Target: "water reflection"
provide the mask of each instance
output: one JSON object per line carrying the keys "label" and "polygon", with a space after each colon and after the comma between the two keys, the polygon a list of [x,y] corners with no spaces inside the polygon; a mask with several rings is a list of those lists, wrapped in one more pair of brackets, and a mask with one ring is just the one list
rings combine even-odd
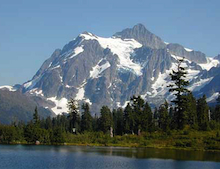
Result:
{"label": "water reflection", "polygon": [[165,149],[143,148],[134,148],[112,147],[101,147],[79,146],[43,146],[21,145],[9,145],[11,146],[4,145],[0,145],[0,152],[1,150],[14,151],[16,148],[16,151],[22,150],[31,151],[47,151],[51,153],[56,153],[58,152],[64,155],[73,152],[77,152],[78,155],[85,154],[95,154],[111,156],[119,156],[131,158],[144,159],[171,159],[175,160],[194,161],[213,161],[220,162],[220,152],[215,152],[193,151],[179,150]]}
{"label": "water reflection", "polygon": [[[101,169],[105,168],[114,169],[134,169],[138,168],[161,169],[210,169],[220,169],[220,153],[218,152],[187,151],[179,150],[158,149],[146,148],[127,148],[105,147],[91,147],[69,146],[26,146],[16,145],[10,146],[0,145],[0,168],[2,169],[6,168],[27,169],[31,168],[35,169],[44,168],[54,169],[67,168],[78,168]],[[215,162],[207,162],[208,161],[217,161]],[[206,162],[200,162],[205,160]]]}
{"label": "water reflection", "polygon": [[132,158],[145,159],[151,158],[162,159],[185,160],[190,161],[216,161],[220,162],[220,152],[214,152],[194,151],[178,150],[164,149],[144,148],[125,148],[105,147],[82,147],[78,150],[86,153],[90,153],[95,152],[103,155],[116,156],[120,156]]}

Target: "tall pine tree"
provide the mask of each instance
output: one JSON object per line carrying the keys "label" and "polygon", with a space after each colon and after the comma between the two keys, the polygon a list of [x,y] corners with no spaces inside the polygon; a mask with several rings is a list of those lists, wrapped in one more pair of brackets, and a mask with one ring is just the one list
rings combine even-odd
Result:
{"label": "tall pine tree", "polygon": [[92,131],[92,124],[93,120],[91,115],[88,103],[83,103],[82,107],[83,113],[82,111],[81,124],[81,128],[82,132],[87,131]]}
{"label": "tall pine tree", "polygon": [[176,71],[174,70],[173,69],[171,75],[170,73],[171,79],[171,80],[175,83],[168,86],[169,88],[170,86],[169,92],[171,92],[175,95],[175,99],[171,101],[175,104],[175,114],[174,116],[176,125],[177,124],[177,129],[181,129],[184,127],[185,123],[185,113],[184,107],[186,102],[186,98],[185,95],[190,91],[185,87],[189,85],[189,81],[185,80],[186,76],[187,73],[184,67],[182,67],[182,64],[184,60],[184,58],[178,60],[177,69]]}
{"label": "tall pine tree", "polygon": [[165,101],[165,103],[160,106],[158,111],[159,119],[158,124],[159,122],[159,128],[163,130],[163,131],[167,131],[169,130],[170,122],[169,118],[168,105],[167,101]]}
{"label": "tall pine tree", "polygon": [[197,111],[198,125],[200,130],[208,130],[209,128],[209,109],[208,105],[206,101],[206,97],[205,94],[202,98],[198,99],[197,104]]}
{"label": "tall pine tree", "polygon": [[[70,99],[68,102],[67,107],[68,105],[69,115],[68,117],[69,121],[69,130],[72,134],[72,132],[76,132],[77,131],[77,133],[80,129],[80,116],[79,114],[77,105],[74,99]],[[76,131],[72,130],[75,129]]]}
{"label": "tall pine tree", "polygon": [[135,125],[135,115],[130,104],[131,103],[128,103],[124,110],[123,121],[124,130],[123,128],[124,132],[124,133],[128,134],[132,134],[134,133]]}
{"label": "tall pine tree", "polygon": [[113,123],[112,114],[109,108],[107,107],[109,106],[104,106],[102,107],[100,112],[101,116],[99,119],[99,130],[104,131],[102,132],[106,133],[110,132],[111,127],[113,127]]}
{"label": "tall pine tree", "polygon": [[145,129],[143,125],[143,122],[141,121],[146,120],[148,119],[143,119],[143,115],[144,105],[145,104],[143,99],[139,96],[137,97],[133,96],[131,99],[132,105],[133,114],[135,118],[134,121],[135,119],[135,127],[134,131],[136,134],[140,134],[141,131]]}

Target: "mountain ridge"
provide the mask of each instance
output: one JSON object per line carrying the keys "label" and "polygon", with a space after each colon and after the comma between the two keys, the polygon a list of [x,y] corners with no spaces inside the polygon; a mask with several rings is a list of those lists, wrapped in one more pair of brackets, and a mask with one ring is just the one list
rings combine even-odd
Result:
{"label": "mountain ridge", "polygon": [[[140,95],[145,99],[155,106],[159,105],[164,99],[171,99],[172,96],[169,95],[167,86],[170,82],[169,75],[170,71],[175,68],[175,64],[180,57],[185,57],[184,65],[189,73],[190,87],[198,97],[201,93],[206,93],[208,97],[212,97],[218,90],[218,84],[215,79],[218,78],[218,72],[219,60],[212,58],[208,58],[204,53],[186,48],[178,44],[166,43],[160,38],[149,31],[141,23],[132,28],[128,28],[116,33],[112,37],[106,38],[100,37],[88,32],[84,32],[68,43],[61,49],[56,49],[51,56],[45,61],[37,72],[30,81],[24,83],[19,90],[24,94],[28,96],[34,96],[39,97],[46,102],[40,103],[43,107],[47,107],[56,114],[59,114],[67,111],[67,102],[70,98],[74,98],[80,104],[85,101],[90,104],[93,113],[98,113],[102,105],[107,105],[111,108],[115,108],[121,106],[125,106],[132,95]],[[207,90],[203,89],[209,83],[214,85]]]}

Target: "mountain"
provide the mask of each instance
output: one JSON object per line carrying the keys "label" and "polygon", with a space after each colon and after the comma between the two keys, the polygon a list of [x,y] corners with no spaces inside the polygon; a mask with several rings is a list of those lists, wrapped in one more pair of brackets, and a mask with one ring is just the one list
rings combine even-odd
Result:
{"label": "mountain", "polygon": [[52,55],[45,61],[37,72],[30,81],[23,83],[19,89],[25,96],[39,98],[36,101],[37,104],[49,109],[56,114],[67,112],[67,102],[70,98],[74,98],[80,104],[85,101],[90,104],[93,113],[98,113],[102,105],[107,105],[111,108],[116,108],[120,106],[125,106],[129,101],[131,96],[136,95],[140,95],[154,106],[157,106],[165,100],[173,98],[168,91],[167,85],[171,83],[169,75],[172,69],[176,68],[177,59],[184,57],[185,59],[184,65],[187,69],[190,82],[189,89],[193,91],[195,95],[199,97],[203,94],[206,94],[210,102],[214,100],[220,88],[219,83],[220,79],[219,64],[218,58],[214,58],[207,57],[204,53],[183,47],[179,44],[163,42],[163,40],[146,29],[144,25],[138,24],[132,28],[128,28],[116,33],[111,38],[103,38],[88,32],[84,32],[64,46],[62,49],[56,49]]}

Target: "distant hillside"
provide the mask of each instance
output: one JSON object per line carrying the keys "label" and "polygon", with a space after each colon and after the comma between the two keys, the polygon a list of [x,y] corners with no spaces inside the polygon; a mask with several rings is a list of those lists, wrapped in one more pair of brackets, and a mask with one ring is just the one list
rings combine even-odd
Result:
{"label": "distant hillside", "polygon": [[[17,121],[21,121],[26,122],[32,119],[32,116],[34,112],[36,106],[38,106],[34,100],[34,98],[28,97],[18,91],[16,92],[14,92],[6,90],[0,90],[0,123],[3,124],[9,124],[12,122]],[[52,115],[50,111],[42,107],[38,107],[38,111],[40,116],[42,117],[46,117]]]}

